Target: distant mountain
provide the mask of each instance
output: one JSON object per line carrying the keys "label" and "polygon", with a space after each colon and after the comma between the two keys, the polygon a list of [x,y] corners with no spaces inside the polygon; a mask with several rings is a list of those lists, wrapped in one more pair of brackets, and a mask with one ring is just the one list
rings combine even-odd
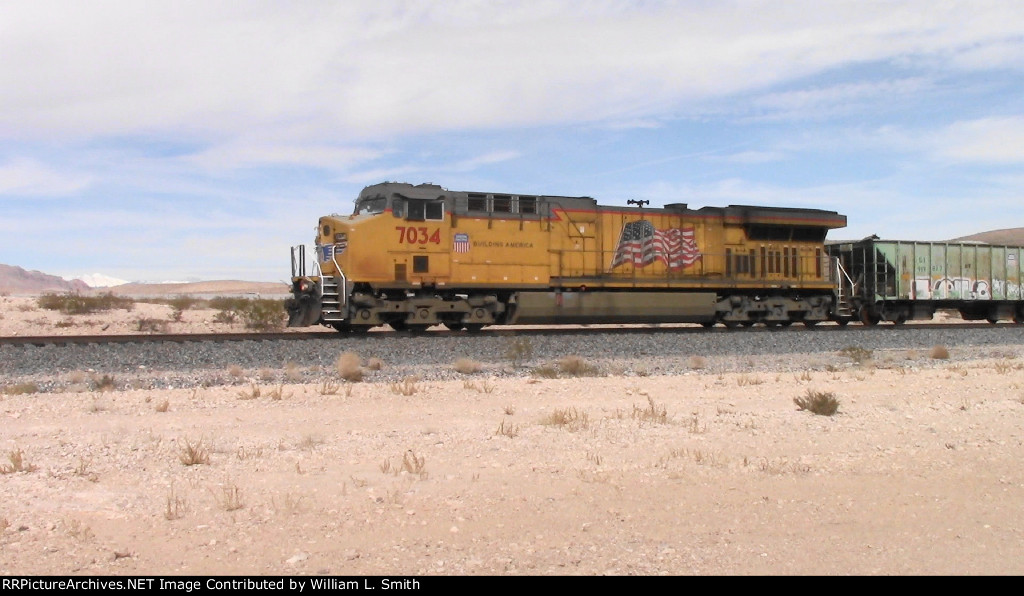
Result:
{"label": "distant mountain", "polygon": [[80,280],[69,281],[60,277],[43,273],[39,271],[28,271],[20,267],[0,264],[0,292],[33,294],[47,292],[84,292],[90,289],[86,283]]}
{"label": "distant mountain", "polygon": [[980,233],[955,239],[950,242],[981,242],[994,245],[1006,245],[1017,246],[1024,245],[1024,228],[1009,228]]}

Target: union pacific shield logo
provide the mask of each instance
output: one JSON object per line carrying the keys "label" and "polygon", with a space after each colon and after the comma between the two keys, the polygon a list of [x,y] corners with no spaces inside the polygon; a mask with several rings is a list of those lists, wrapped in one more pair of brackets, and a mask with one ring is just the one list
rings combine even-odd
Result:
{"label": "union pacific shield logo", "polygon": [[453,251],[457,253],[465,253],[469,252],[470,246],[469,235],[465,233],[455,233],[453,241]]}

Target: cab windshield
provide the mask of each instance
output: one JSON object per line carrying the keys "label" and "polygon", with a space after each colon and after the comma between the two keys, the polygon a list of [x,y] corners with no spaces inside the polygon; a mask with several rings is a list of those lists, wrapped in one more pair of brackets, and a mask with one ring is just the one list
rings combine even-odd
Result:
{"label": "cab windshield", "polygon": [[364,198],[356,200],[354,215],[368,214],[376,214],[383,213],[387,205],[387,201],[385,197],[373,197],[371,198]]}

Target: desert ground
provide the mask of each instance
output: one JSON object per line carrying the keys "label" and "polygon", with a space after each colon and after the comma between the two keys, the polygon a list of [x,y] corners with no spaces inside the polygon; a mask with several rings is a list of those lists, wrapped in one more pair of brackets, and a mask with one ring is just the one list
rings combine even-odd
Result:
{"label": "desert ground", "polygon": [[[743,372],[725,372],[716,360],[695,358],[687,374],[660,377],[621,373],[611,366],[579,377],[564,369],[557,378],[497,376],[508,363],[480,363],[482,369],[449,381],[381,382],[369,365],[361,382],[345,381],[336,370],[322,370],[316,383],[291,382],[288,369],[241,371],[242,383],[186,389],[109,391],[90,381],[88,371],[67,372],[70,390],[60,393],[27,392],[22,381],[0,373],[0,571],[10,575],[230,574],[429,575],[981,575],[1024,574],[1024,345],[951,350],[948,358],[929,358],[928,352],[876,351],[868,357],[814,353],[749,363]],[[129,332],[139,316],[170,317],[165,305],[140,305],[122,320],[119,311],[82,316],[46,332],[91,333],[103,327]],[[0,335],[40,334],[41,325],[68,319],[32,308],[28,298],[3,297]],[[813,393],[833,395],[840,405],[834,415],[815,415],[793,401]],[[211,312],[187,311],[175,331],[216,329]]]}

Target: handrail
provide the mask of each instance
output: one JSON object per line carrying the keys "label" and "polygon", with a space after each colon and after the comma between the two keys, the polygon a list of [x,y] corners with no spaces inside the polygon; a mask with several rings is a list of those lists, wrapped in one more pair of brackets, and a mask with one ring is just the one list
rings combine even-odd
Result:
{"label": "handrail", "polygon": [[335,266],[337,274],[341,277],[341,282],[339,286],[339,308],[343,310],[347,307],[347,279],[342,269],[337,261],[335,252],[332,245],[332,255],[331,259]]}

